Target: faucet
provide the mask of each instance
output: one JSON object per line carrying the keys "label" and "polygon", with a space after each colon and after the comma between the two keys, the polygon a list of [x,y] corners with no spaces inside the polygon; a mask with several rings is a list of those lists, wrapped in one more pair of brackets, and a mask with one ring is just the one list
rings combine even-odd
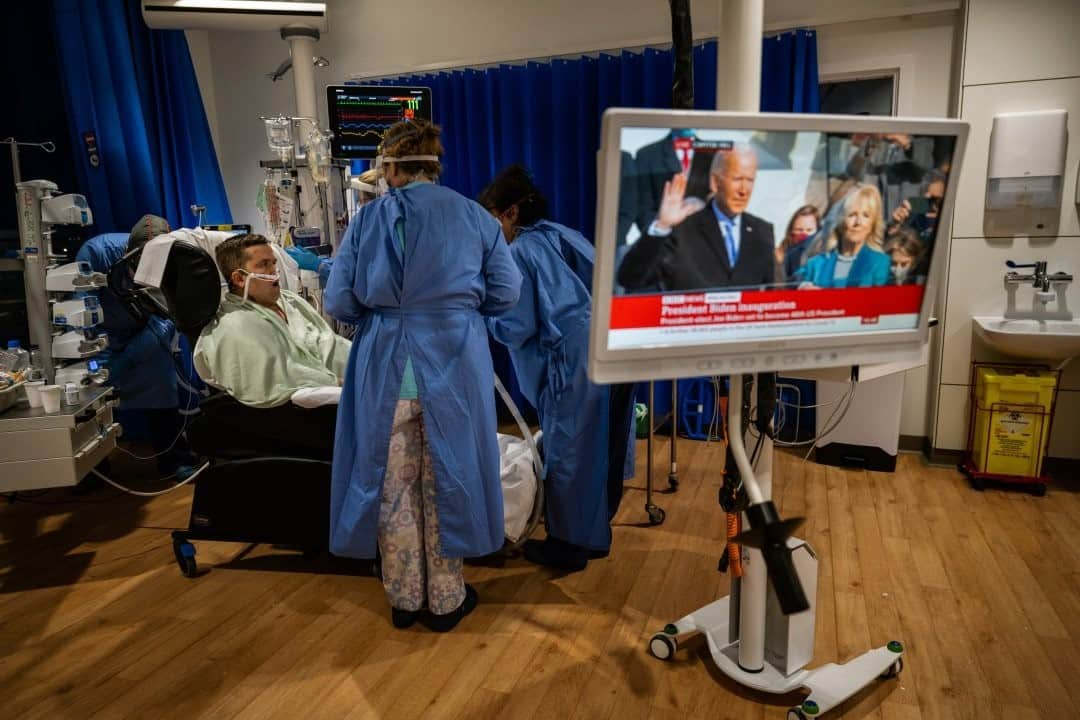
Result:
{"label": "faucet", "polygon": [[1072,275],[1062,272],[1057,272],[1051,275],[1047,275],[1047,262],[1043,261],[1027,264],[1018,264],[1010,260],[1005,263],[1009,268],[1035,268],[1034,274],[1028,275],[1022,275],[1015,272],[1007,272],[1005,278],[1006,283],[1024,284],[1031,283],[1038,290],[1045,293],[1050,291],[1051,283],[1070,283],[1073,279]]}
{"label": "faucet", "polygon": [[[1072,320],[1072,314],[1067,308],[1064,287],[1073,281],[1073,275],[1063,272],[1047,273],[1047,261],[1042,260],[1026,264],[1019,264],[1009,260],[1005,263],[1011,270],[1004,275],[1004,283],[1008,294],[1006,311],[1004,317],[1012,319],[1057,319]],[[1035,289],[1033,307],[1031,311],[1020,311],[1016,309],[1016,292],[1019,285],[1032,285]],[[1056,311],[1047,311],[1046,306],[1056,298],[1059,303]],[[1030,274],[1021,274],[1014,271],[1020,268],[1033,268],[1034,272]]]}

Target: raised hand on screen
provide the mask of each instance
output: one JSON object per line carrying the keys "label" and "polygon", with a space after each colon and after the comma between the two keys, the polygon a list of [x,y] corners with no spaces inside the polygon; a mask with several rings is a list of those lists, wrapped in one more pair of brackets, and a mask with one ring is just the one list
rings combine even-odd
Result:
{"label": "raised hand on screen", "polygon": [[904,223],[911,215],[912,208],[910,202],[905,199],[893,212],[891,217],[893,222],[899,225]]}
{"label": "raised hand on screen", "polygon": [[686,200],[685,196],[687,180],[683,175],[677,174],[669,181],[665,182],[663,193],[657,216],[657,224],[662,231],[668,231],[681,223],[690,215],[700,208],[700,204]]}

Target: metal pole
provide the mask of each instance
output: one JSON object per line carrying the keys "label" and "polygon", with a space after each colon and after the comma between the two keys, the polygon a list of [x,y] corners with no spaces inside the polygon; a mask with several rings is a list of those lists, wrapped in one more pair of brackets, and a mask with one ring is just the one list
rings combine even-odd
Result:
{"label": "metal pole", "polygon": [[[313,59],[315,54],[315,43],[321,38],[318,30],[303,28],[288,28],[281,30],[281,37],[289,43],[293,74],[297,118],[311,118],[299,120],[295,126],[299,134],[295,141],[301,146],[308,132],[318,125],[318,112]],[[322,202],[325,211],[310,218],[303,216],[303,206],[308,200],[322,197],[311,173],[311,158],[307,157],[308,171],[307,175],[301,174],[297,177],[300,192],[297,201],[297,224],[321,226],[323,238],[330,244],[332,231],[329,218],[330,213],[325,212],[326,202]]]}
{"label": "metal pole", "polygon": [[672,379],[672,427],[670,451],[670,468],[668,480],[669,484],[669,489],[673,492],[677,491],[679,485],[677,461],[677,443],[678,431],[677,424],[680,415],[678,401],[678,379]]}
{"label": "metal pole", "polygon": [[646,509],[648,513],[652,506],[652,488],[653,484],[652,480],[653,472],[653,444],[655,413],[654,381],[649,381],[649,405],[648,412],[647,461]]}
{"label": "metal pole", "polygon": [[10,148],[13,174],[13,184],[17,187],[22,182],[21,175],[21,170],[18,147],[18,143],[13,140],[10,144]]}
{"label": "metal pole", "polygon": [[[717,61],[717,110],[756,112],[760,109],[761,61],[763,34],[764,0],[721,0]],[[743,562],[745,571],[740,583],[739,622],[739,666],[753,673],[764,668],[767,578],[767,571],[761,551],[743,546]],[[729,395],[729,441],[737,458],[745,459],[745,437],[742,425],[743,376],[731,376]],[[769,487],[756,484],[749,463],[741,462],[740,470],[751,504],[769,499]],[[773,443],[767,437],[760,452],[771,457]],[[744,514],[744,526],[749,527],[749,522]]]}
{"label": "metal pole", "polygon": [[20,244],[23,261],[23,276],[30,343],[40,351],[47,385],[55,382],[55,369],[51,348],[52,330],[51,314],[46,289],[46,271],[48,266],[50,249],[43,235],[41,217],[41,201],[46,187],[55,187],[50,183],[41,180],[19,183],[16,187],[18,220],[20,233]]}

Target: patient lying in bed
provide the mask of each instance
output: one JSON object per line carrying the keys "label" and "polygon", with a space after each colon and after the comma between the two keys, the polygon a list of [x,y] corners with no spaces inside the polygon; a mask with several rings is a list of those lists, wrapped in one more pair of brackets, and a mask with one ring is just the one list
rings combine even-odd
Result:
{"label": "patient lying in bed", "polygon": [[321,404],[340,387],[352,343],[333,332],[325,320],[301,297],[280,287],[275,256],[266,239],[257,235],[241,235],[229,239],[217,246],[215,253],[218,266],[229,287],[216,318],[202,331],[195,346],[194,361],[200,376],[209,384],[220,388],[245,405],[259,408],[276,407],[294,401],[298,404]]}

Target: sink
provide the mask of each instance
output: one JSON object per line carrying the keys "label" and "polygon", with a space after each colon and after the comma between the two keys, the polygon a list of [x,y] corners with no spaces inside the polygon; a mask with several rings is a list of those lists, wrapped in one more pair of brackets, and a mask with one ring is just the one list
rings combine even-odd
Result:
{"label": "sink", "polygon": [[1064,361],[1080,355],[1080,322],[1059,320],[1007,319],[1000,317],[973,317],[975,333],[991,347],[1001,353],[1019,358]]}

